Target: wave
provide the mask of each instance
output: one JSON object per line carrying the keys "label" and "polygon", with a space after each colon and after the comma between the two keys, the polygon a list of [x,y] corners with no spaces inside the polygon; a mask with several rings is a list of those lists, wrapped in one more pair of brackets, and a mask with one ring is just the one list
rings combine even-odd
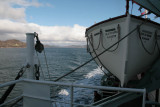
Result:
{"label": "wave", "polygon": [[[83,104],[91,104],[93,101],[94,96],[93,93],[94,89],[78,88],[75,87],[74,90],[74,103]],[[100,82],[103,75],[104,75],[100,68],[99,67],[95,69],[88,73],[89,74],[84,75],[85,78],[82,80],[77,81],[75,82],[76,84],[85,85],[100,85]],[[65,101],[69,102],[70,98],[70,89],[68,88],[64,88],[66,89],[61,89],[58,94],[58,98],[57,100]],[[62,107],[60,106],[66,107],[70,106],[69,104],[59,103],[53,103],[53,106]]]}

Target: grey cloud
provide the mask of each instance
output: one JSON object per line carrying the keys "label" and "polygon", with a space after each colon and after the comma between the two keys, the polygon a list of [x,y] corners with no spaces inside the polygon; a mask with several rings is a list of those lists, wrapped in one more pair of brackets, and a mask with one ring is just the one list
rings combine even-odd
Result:
{"label": "grey cloud", "polygon": [[[36,7],[43,6],[43,4],[39,3],[38,0],[31,0],[33,1],[27,0],[0,0],[0,19],[7,19],[20,22],[26,22],[25,18],[26,14],[25,13],[26,7],[32,6]],[[16,7],[13,6],[20,6],[15,8]]]}
{"label": "grey cloud", "polygon": [[16,39],[20,40],[25,41],[26,35],[25,37],[25,33],[31,33],[36,32],[38,33],[41,40],[48,44],[56,44],[54,43],[61,44],[79,44],[84,43],[85,39],[85,31],[86,27],[75,24],[75,25],[71,27],[67,26],[41,26],[37,24],[31,23],[27,23],[15,22],[8,20],[0,20],[0,38],[4,40],[11,39]]}

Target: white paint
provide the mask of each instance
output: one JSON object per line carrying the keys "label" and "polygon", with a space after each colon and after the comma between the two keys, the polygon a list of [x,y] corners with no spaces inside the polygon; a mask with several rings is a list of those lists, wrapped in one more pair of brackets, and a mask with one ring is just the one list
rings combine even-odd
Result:
{"label": "white paint", "polygon": [[30,67],[29,68],[27,71],[27,78],[32,79],[36,78],[35,77],[34,74],[35,76],[34,67],[34,49],[35,51],[34,46],[34,35],[36,34],[32,33],[26,33],[27,39],[26,37],[27,42],[26,46],[27,44],[27,54],[26,52],[27,56],[27,65],[28,63]]}

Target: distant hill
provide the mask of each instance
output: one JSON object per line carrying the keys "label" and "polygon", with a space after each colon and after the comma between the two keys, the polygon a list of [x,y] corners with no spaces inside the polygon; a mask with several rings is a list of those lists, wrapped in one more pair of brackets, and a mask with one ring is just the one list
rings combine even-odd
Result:
{"label": "distant hill", "polygon": [[[26,47],[26,43],[23,42],[15,39],[10,39],[12,40],[1,41],[0,39],[0,48],[15,48],[13,47],[18,48],[22,48]],[[44,47],[49,48],[86,48],[86,45],[76,45],[64,46],[60,46],[48,45],[44,45]]]}
{"label": "distant hill", "polygon": [[65,48],[86,48],[86,45],[71,45],[69,46],[65,46]]}
{"label": "distant hill", "polygon": [[15,47],[22,48],[26,47],[26,43],[20,41],[15,39],[10,39],[12,40],[1,41],[0,39],[0,48],[11,48]]}
{"label": "distant hill", "polygon": [[75,45],[63,46],[50,45],[44,45],[44,47],[49,48],[86,48],[86,45]]}

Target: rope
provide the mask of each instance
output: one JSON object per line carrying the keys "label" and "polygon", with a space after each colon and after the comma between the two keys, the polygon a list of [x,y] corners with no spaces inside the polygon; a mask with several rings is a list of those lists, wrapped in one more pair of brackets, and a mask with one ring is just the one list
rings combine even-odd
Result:
{"label": "rope", "polygon": [[[98,50],[100,45],[100,41],[101,35],[99,38],[99,42],[97,48],[95,49],[94,46],[93,46],[92,46],[95,51],[96,50]],[[93,35],[91,33],[91,38],[92,40],[93,41]],[[101,29],[99,33],[101,34]],[[92,41],[92,45],[93,45],[93,43]]]}
{"label": "rope", "polygon": [[[93,44],[95,43],[91,42],[93,41],[93,36],[91,33],[90,38],[87,36],[86,35],[87,39],[87,52],[94,53],[92,52],[91,52],[89,47],[88,40],[91,45],[93,50],[98,50],[101,42],[102,47],[105,49],[106,49],[104,45],[103,38],[103,33],[101,28],[100,31],[99,34],[100,32],[99,42],[97,48],[95,49]],[[118,33],[118,41],[120,38],[120,28],[119,23],[117,27]],[[108,50],[108,52],[114,52],[116,49],[117,51],[117,49],[119,45],[119,43],[118,43],[115,49],[111,50]],[[91,40],[90,39],[91,37]]]}
{"label": "rope", "polygon": [[91,53],[89,54],[93,53],[93,51],[91,52],[89,46],[89,42],[88,42],[90,38],[89,38],[87,34],[86,38],[87,36],[87,52]]}
{"label": "rope", "polygon": [[90,37],[86,36],[87,38],[86,37],[87,45],[87,52],[92,53],[90,50],[89,46],[88,42],[89,43],[88,41],[90,40],[88,38]]}
{"label": "rope", "polygon": [[[134,29],[122,38],[118,41],[105,50],[96,56],[92,58],[78,67],[73,70],[72,70],[64,75],[54,80],[54,82],[55,82],[70,74],[74,72],[80,68],[87,64],[98,57],[106,52],[113,47],[119,43],[131,34],[135,31],[136,31],[138,27],[137,27]],[[138,26],[140,26],[145,23],[143,22]]]}
{"label": "rope", "polygon": [[[117,27],[118,33],[118,41],[120,38],[120,27],[119,23]],[[102,34],[103,34],[101,30],[101,42],[103,48],[106,49],[103,43],[103,35]],[[108,50],[108,52],[113,52],[117,50],[119,46],[119,43],[118,43],[115,49],[111,50]]]}
{"label": "rope", "polygon": [[[141,42],[143,48],[146,52],[147,53],[150,55],[153,55],[154,54],[157,42],[155,40],[155,44],[152,52],[148,51],[145,46],[142,40],[141,34],[140,31],[140,27],[139,25],[138,30],[139,38]],[[156,40],[156,36],[154,34],[154,36]]]}
{"label": "rope", "polygon": [[[110,71],[105,67],[97,55],[97,54],[94,48],[93,48],[93,44],[91,41],[88,37],[89,43],[91,44],[91,47],[92,47],[93,51],[92,53],[94,53],[95,54],[98,60],[104,68],[108,71]],[[99,43],[102,35],[102,30],[100,30],[100,39],[99,39]],[[104,72],[105,75],[107,75],[107,73],[104,72],[101,68],[101,66],[100,69]],[[107,49],[103,47],[104,49]],[[99,66],[96,62],[97,65]],[[103,44],[103,43],[100,43]],[[94,41],[92,40],[92,41]],[[118,44],[120,44],[118,43]],[[102,41],[101,41],[102,42]],[[103,46],[103,45],[102,45]]]}
{"label": "rope", "polygon": [[158,37],[157,32],[156,30],[155,35],[157,46],[159,52],[160,54],[160,48],[158,42]]}
{"label": "rope", "polygon": [[[95,50],[93,49],[94,54],[94,52],[98,60],[101,64],[109,72],[109,70],[103,64],[99,58]],[[106,73],[101,69],[104,72],[105,75],[107,75],[107,73]],[[91,43],[90,38],[89,41]],[[99,66],[98,64],[97,65]],[[92,46],[92,45],[91,45]],[[93,47],[92,48],[93,48]],[[100,68],[101,68],[101,67]]]}
{"label": "rope", "polygon": [[86,34],[87,40],[87,52],[91,53],[92,53],[94,52],[91,52],[89,46],[88,42],[91,38],[92,43],[91,41],[90,43],[92,46],[94,50],[98,50],[100,45],[101,39],[101,28],[99,34],[100,34],[99,41],[97,48],[95,49],[93,45],[93,39],[93,35],[91,33],[90,37],[90,38],[87,36]]}
{"label": "rope", "polygon": [[[35,48],[36,52],[42,53],[41,52],[43,51],[44,52],[45,62],[47,67],[48,77],[49,75],[49,80],[51,80],[50,75],[49,69],[46,56],[44,47],[42,43],[40,41],[37,33],[35,31],[35,36],[37,41],[36,42]],[[40,59],[39,62],[40,64]],[[38,54],[37,55],[38,57]],[[44,74],[43,75],[44,77]]]}
{"label": "rope", "polygon": [[47,70],[49,78],[50,81],[51,79],[49,69],[47,60],[45,50],[44,48],[43,54],[44,52],[46,66],[47,66]]}

